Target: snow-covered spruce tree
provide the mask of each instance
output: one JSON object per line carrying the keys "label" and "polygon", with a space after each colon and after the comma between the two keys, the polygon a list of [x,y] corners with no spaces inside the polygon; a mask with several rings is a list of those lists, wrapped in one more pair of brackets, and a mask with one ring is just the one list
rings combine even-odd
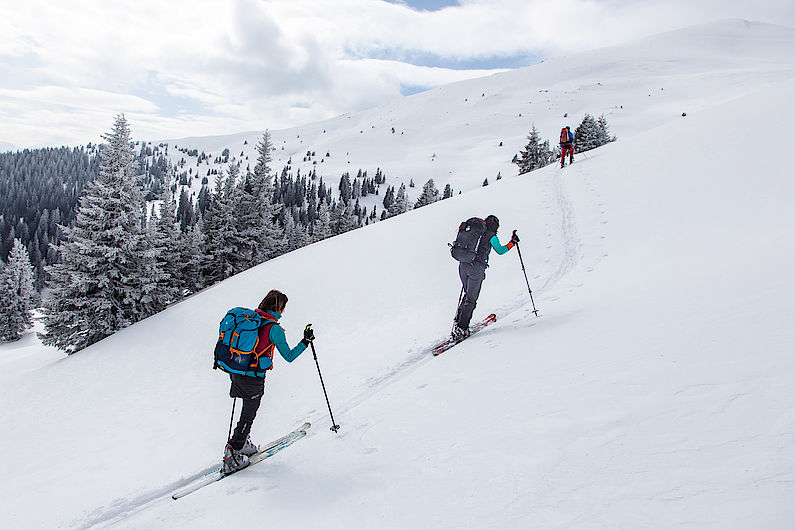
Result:
{"label": "snow-covered spruce tree", "polygon": [[582,121],[575,131],[575,148],[577,153],[591,150],[604,144],[601,143],[602,133],[596,120],[590,114],[586,114]]}
{"label": "snow-covered spruce tree", "polygon": [[331,237],[332,233],[330,221],[329,205],[325,200],[321,200],[317,215],[313,225],[312,238],[311,237],[312,242],[320,241],[326,238]]}
{"label": "snow-covered spruce tree", "polygon": [[607,121],[603,113],[598,119],[597,123],[599,130],[599,137],[600,145],[604,145],[608,143],[616,140],[616,137],[610,135],[609,128]]}
{"label": "snow-covered spruce tree", "polygon": [[453,192],[452,188],[448,182],[445,187],[443,193],[442,199],[446,199],[451,197],[453,196]]}
{"label": "snow-covered spruce tree", "polygon": [[181,281],[185,294],[191,294],[199,291],[206,286],[203,274],[206,264],[208,260],[205,254],[205,235],[204,230],[203,221],[200,217],[195,224],[180,238],[179,242],[180,262],[182,266],[181,273],[182,271]]}
{"label": "snow-covered spruce tree", "polygon": [[177,301],[182,297],[183,263],[181,262],[180,241],[181,232],[176,219],[176,206],[169,188],[164,187],[160,195],[159,217],[149,222],[153,226],[152,235],[152,245],[156,261],[155,270],[158,286],[157,293],[158,303],[164,307],[170,303]]}
{"label": "snow-covered spruce tree", "polygon": [[358,227],[358,219],[353,213],[353,207],[350,205],[346,205],[343,201],[339,201],[334,206],[330,215],[330,226],[333,235],[338,235],[354,229]]}
{"label": "snow-covered spruce tree", "polygon": [[287,253],[307,245],[309,242],[306,232],[300,223],[296,223],[295,216],[294,207],[285,211],[285,218],[281,243],[282,245],[282,253]]}
{"label": "snow-covered spruce tree", "polygon": [[175,294],[165,292],[162,288],[167,280],[167,276],[160,261],[160,255],[164,249],[162,242],[158,241],[158,235],[156,231],[157,216],[154,210],[156,205],[153,205],[151,215],[143,228],[145,249],[143,256],[143,266],[141,271],[144,285],[143,301],[146,303],[148,315],[154,314],[166,308],[169,303],[173,301]]}
{"label": "snow-covered spruce tree", "polygon": [[231,248],[228,254],[232,267],[232,275],[239,273],[259,263],[257,259],[263,233],[263,216],[257,209],[262,191],[253,185],[254,178],[251,174],[244,178],[240,179],[240,170],[238,164],[229,164],[227,171],[228,175],[224,189],[224,203],[226,208],[225,217],[229,223],[229,230],[226,235],[226,242]]}
{"label": "snow-covered spruce tree", "polygon": [[13,317],[10,309],[13,305],[13,291],[10,284],[7,280],[6,269],[6,264],[0,259],[0,341],[13,341],[19,339],[23,330],[23,326],[17,317]]}
{"label": "snow-covered spruce tree", "polygon": [[519,174],[524,174],[528,172],[545,166],[551,163],[553,159],[548,140],[542,142],[539,134],[534,124],[533,125],[524,150],[520,151],[520,156],[515,158],[516,163],[519,167]]}
{"label": "snow-covered spruce tree", "polygon": [[433,179],[429,179],[423,187],[423,190],[414,207],[415,209],[430,204],[439,200],[439,192],[435,185]]}
{"label": "snow-covered spruce tree", "polygon": [[267,130],[257,146],[258,158],[252,174],[248,176],[248,183],[243,187],[240,201],[235,210],[236,217],[241,227],[242,236],[249,240],[251,251],[251,260],[241,271],[279,255],[280,247],[281,231],[274,221],[282,208],[274,203],[272,198],[274,192],[270,168],[271,156],[273,149],[270,134]]}
{"label": "snow-covered spruce tree", "polygon": [[51,296],[44,308],[45,333],[42,338],[44,344],[58,347],[71,354],[102,339],[127,326],[153,313],[151,293],[157,287],[151,283],[150,251],[146,235],[141,229],[142,196],[131,173],[131,165],[134,155],[130,140],[130,132],[124,114],[116,116],[112,131],[102,136],[106,142],[100,149],[100,170],[97,179],[85,188],[80,200],[73,227],[63,227],[64,240],[60,247],[60,263],[49,267]]}
{"label": "snow-covered spruce tree", "polygon": [[362,197],[362,189],[361,180],[358,178],[353,180],[351,195],[351,199],[356,200]]}
{"label": "snow-covered spruce tree", "polygon": [[7,341],[14,341],[19,339],[24,331],[33,325],[33,310],[41,302],[34,285],[34,271],[30,261],[28,252],[20,240],[16,238],[9,256],[9,263],[0,270],[0,324],[0,340]]}
{"label": "snow-covered spruce tree", "polygon": [[2,310],[3,307],[9,305],[10,293],[6,288],[5,275],[5,269],[6,265],[4,261],[0,258],[0,341],[4,340],[5,332],[5,314]]}
{"label": "snow-covered spruce tree", "polygon": [[348,172],[345,172],[341,177],[338,187],[340,200],[342,202],[346,205],[349,204],[352,197],[352,186]]}
{"label": "snow-covered spruce tree", "polygon": [[394,203],[395,197],[395,191],[393,186],[388,186],[383,199],[383,206],[385,210],[389,210]]}
{"label": "snow-covered spruce tree", "polygon": [[272,142],[271,136],[268,130],[266,130],[256,146],[257,156],[257,164],[255,165],[254,172],[255,176],[260,177],[268,176],[271,172],[270,164],[272,161],[272,153],[275,149]]}
{"label": "snow-covered spruce tree", "polygon": [[405,184],[401,183],[401,185],[396,194],[393,204],[388,208],[390,217],[404,213],[408,211],[409,207],[407,194]]}
{"label": "snow-covered spruce tree", "polygon": [[[209,285],[219,282],[235,274],[238,259],[236,255],[237,249],[232,245],[232,241],[237,241],[239,237],[238,226],[233,216],[233,208],[232,204],[234,191],[237,187],[232,174],[225,178],[220,172],[215,181],[215,190],[212,195],[206,212],[204,228],[205,236],[205,247],[204,254],[208,257],[202,272]],[[236,167],[236,163],[229,165]]]}

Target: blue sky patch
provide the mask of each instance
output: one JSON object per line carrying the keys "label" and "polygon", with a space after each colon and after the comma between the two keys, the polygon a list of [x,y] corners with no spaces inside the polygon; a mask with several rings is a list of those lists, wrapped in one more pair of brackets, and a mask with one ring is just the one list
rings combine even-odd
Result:
{"label": "blue sky patch", "polygon": [[406,84],[401,83],[400,88],[400,94],[403,96],[408,96],[422,92],[434,87]]}
{"label": "blue sky patch", "polygon": [[437,11],[447,7],[460,5],[457,0],[383,0],[389,3],[405,5],[415,10],[422,11]]}
{"label": "blue sky patch", "polygon": [[452,57],[445,57],[434,53],[416,50],[407,50],[381,49],[370,53],[366,58],[398,61],[417,66],[443,68],[453,70],[476,70],[513,69],[528,66],[539,63],[544,57],[530,54],[500,55],[489,55],[485,56],[460,58]]}
{"label": "blue sky patch", "polygon": [[150,71],[145,79],[130,90],[131,94],[142,98],[158,106],[160,110],[159,115],[169,117],[176,117],[187,114],[190,115],[215,115],[204,103],[194,98],[184,95],[173,94],[167,90],[167,84],[157,79],[155,73]]}

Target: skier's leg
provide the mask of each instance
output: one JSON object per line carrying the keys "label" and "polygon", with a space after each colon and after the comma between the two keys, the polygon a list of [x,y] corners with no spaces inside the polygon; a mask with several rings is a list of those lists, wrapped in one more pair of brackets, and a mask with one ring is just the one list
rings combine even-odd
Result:
{"label": "skier's leg", "polygon": [[464,263],[459,263],[459,276],[462,283],[462,289],[459,300],[454,320],[456,322],[458,322],[465,300],[465,297],[467,281],[466,268]]}
{"label": "skier's leg", "polygon": [[240,418],[233,435],[229,442],[233,449],[238,451],[242,449],[248,437],[262,399],[262,394],[257,397],[246,399],[242,399],[242,408]]}
{"label": "skier's leg", "polygon": [[471,320],[472,315],[477,303],[483,280],[485,277],[485,270],[474,264],[466,264],[466,272],[465,295],[462,304],[461,311],[459,312],[457,324],[461,329],[467,329]]}
{"label": "skier's leg", "polygon": [[230,393],[230,397],[239,397],[242,401],[242,405],[240,417],[231,439],[229,441],[233,449],[240,450],[243,446],[249,434],[258,410],[264,391],[264,378],[258,378],[235,374],[230,374],[231,384]]}

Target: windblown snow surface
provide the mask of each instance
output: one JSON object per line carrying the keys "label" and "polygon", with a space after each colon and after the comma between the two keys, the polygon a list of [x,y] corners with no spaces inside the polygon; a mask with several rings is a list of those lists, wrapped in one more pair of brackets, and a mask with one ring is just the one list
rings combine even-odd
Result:
{"label": "windblown snow surface", "polygon": [[[339,138],[338,150],[366,152],[373,162],[421,181],[444,162],[454,187],[473,191],[279,257],[206,290],[67,359],[39,346],[33,335],[0,349],[0,436],[4,476],[0,490],[0,524],[5,528],[684,528],[792,528],[795,524],[795,185],[787,146],[795,143],[795,30],[730,20],[566,58],[405,98],[379,109],[305,128],[302,137],[325,133]],[[271,287],[291,297],[282,321],[293,344],[308,321],[315,327],[318,358],[340,433],[334,435],[311,351],[289,364],[278,358],[251,436],[260,443],[275,439],[307,420],[313,424],[307,437],[271,459],[174,502],[169,492],[221,459],[232,404],[225,375],[209,368],[218,322],[229,306],[254,306]],[[492,213],[500,217],[503,243],[516,228],[539,316],[535,318],[516,251],[492,256],[475,318],[495,311],[499,321],[436,359],[428,349],[449,331],[461,283],[446,247],[461,219]],[[573,126],[585,112],[606,115],[619,141],[582,155],[563,170],[554,165],[519,177],[509,165],[533,123],[553,139],[566,111]],[[385,123],[399,114],[404,132],[400,149],[389,148],[391,140],[370,140],[347,120]],[[479,183],[500,170],[504,179],[479,189]],[[230,138],[202,139],[223,146]],[[506,141],[501,155],[494,148],[500,138]]]}

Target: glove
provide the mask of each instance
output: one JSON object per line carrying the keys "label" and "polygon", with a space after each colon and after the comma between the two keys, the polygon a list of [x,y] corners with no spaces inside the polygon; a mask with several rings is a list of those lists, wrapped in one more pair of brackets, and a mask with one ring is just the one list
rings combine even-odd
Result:
{"label": "glove", "polygon": [[303,341],[307,343],[307,344],[315,339],[315,337],[313,329],[311,328],[311,324],[308,324],[305,329],[304,332],[304,336]]}
{"label": "glove", "polygon": [[519,236],[517,235],[516,230],[514,230],[512,235],[511,240],[514,244],[518,243],[520,240]]}

